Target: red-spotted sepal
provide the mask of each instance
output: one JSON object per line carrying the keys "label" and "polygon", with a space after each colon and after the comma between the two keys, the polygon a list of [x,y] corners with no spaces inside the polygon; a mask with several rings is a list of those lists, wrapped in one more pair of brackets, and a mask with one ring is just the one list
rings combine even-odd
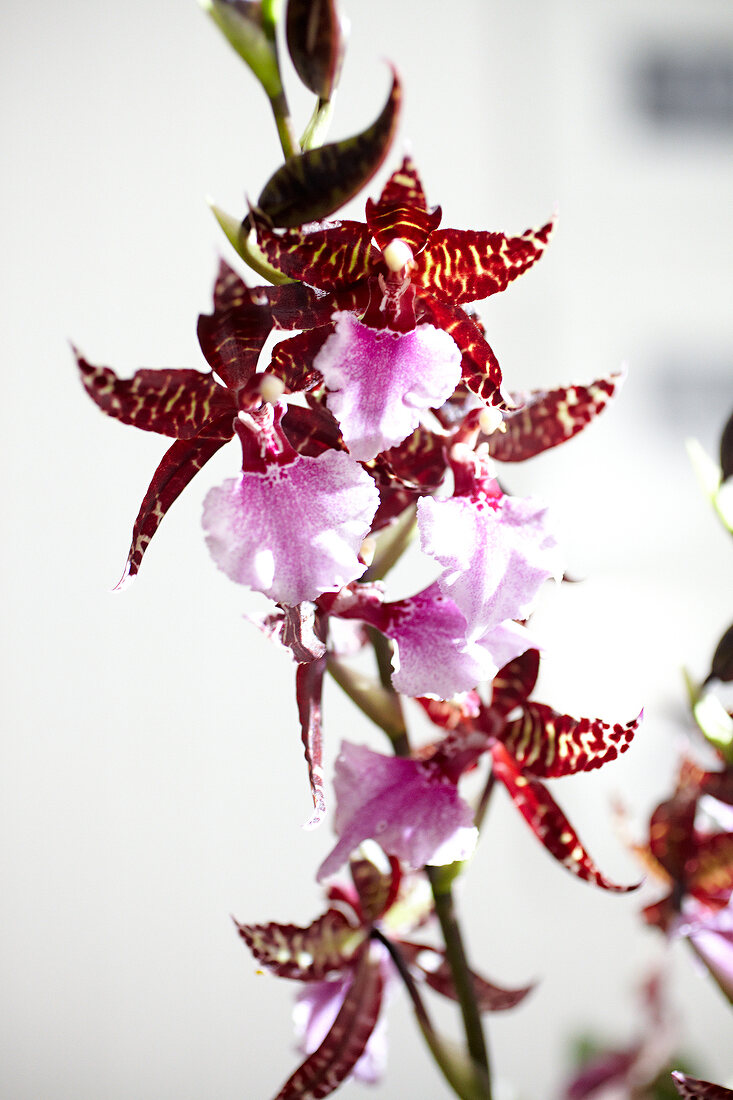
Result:
{"label": "red-spotted sepal", "polygon": [[255,220],[259,247],[271,264],[288,277],[326,291],[335,291],[359,282],[371,274],[379,260],[379,254],[371,243],[371,234],[363,223],[350,221],[328,224],[321,228],[302,231],[298,229],[273,230],[260,220]]}
{"label": "red-spotted sepal", "polygon": [[537,649],[528,649],[527,651],[504,666],[493,680],[491,710],[504,717],[517,706],[521,706],[525,703],[535,686],[539,672],[540,654]]}
{"label": "red-spotted sepal", "polygon": [[619,724],[610,725],[598,719],[576,718],[558,712],[546,705],[527,701],[519,718],[508,722],[500,736],[501,741],[523,771],[539,778],[554,778],[593,770],[616,758],[628,749],[639,726],[641,716],[625,725]]}
{"label": "red-spotted sepal", "polygon": [[434,294],[438,294],[456,304],[480,300],[505,289],[509,283],[533,266],[543,253],[551,236],[553,225],[552,220],[538,229],[528,230],[519,237],[508,237],[501,233],[450,229],[434,230],[425,249],[416,259],[412,277],[416,285]]}
{"label": "red-spotted sepal", "polygon": [[[397,946],[401,954],[435,992],[454,1001],[458,1000],[451,971],[446,959],[444,950],[406,941],[400,940]],[[509,989],[500,987],[471,971],[472,982],[477,1005],[480,1012],[506,1011],[518,1005],[534,988],[533,984],[521,988]]]}
{"label": "red-spotted sepal", "polygon": [[363,1053],[375,1027],[382,1003],[383,985],[380,958],[375,948],[367,948],[360,956],[353,979],[332,1027],[317,1050],[307,1058],[289,1079],[278,1094],[275,1100],[318,1100],[329,1095],[350,1075]]}
{"label": "red-spotted sepal", "polygon": [[340,909],[331,908],[309,925],[304,927],[288,924],[271,923],[256,925],[235,923],[239,934],[257,960],[270,971],[279,976],[306,982],[323,980],[343,971],[344,967],[352,965],[365,943],[367,932],[354,925]]}
{"label": "red-spotted sepal", "polygon": [[576,832],[544,786],[537,780],[525,776],[516,762],[502,744],[497,742],[492,747],[491,751],[495,775],[506,787],[516,806],[536,836],[554,858],[575,875],[606,890],[617,892],[627,892],[638,888],[639,883],[628,886],[614,884],[601,873],[582,845]]}
{"label": "red-spotted sepal", "polygon": [[684,1100],[733,1100],[733,1091],[717,1084],[697,1079],[677,1071],[673,1071],[672,1075],[677,1091]]}
{"label": "red-spotted sepal", "polygon": [[521,462],[565,442],[580,432],[602,412],[619,388],[624,376],[619,372],[598,379],[587,386],[577,385],[546,391],[537,391],[527,394],[511,394],[512,400],[517,407],[504,413],[504,430],[495,432],[486,438],[491,456],[500,462]]}
{"label": "red-spotted sepal", "polygon": [[501,370],[496,356],[485,339],[479,326],[459,307],[449,302],[423,296],[420,300],[422,315],[420,319],[426,321],[447,332],[461,351],[461,374],[463,384],[485,403],[504,408],[506,404],[500,389],[502,378]]}
{"label": "red-spotted sepal", "polygon": [[199,471],[220,448],[233,437],[233,418],[231,411],[206,425],[199,434],[190,439],[177,440],[166,452],[156,471],[144,497],[134,524],[131,544],[124,573],[117,587],[122,585],[138,573],[143,556],[151,540],[167,511]]}
{"label": "red-spotted sepal", "polygon": [[189,369],[154,370],[148,369],[139,370],[129,379],[119,378],[110,368],[89,363],[79,352],[75,351],[77,362],[85,390],[99,408],[109,416],[129,425],[145,430],[180,439],[191,439],[215,416],[232,407],[231,399],[211,375]]}
{"label": "red-spotted sepal", "polygon": [[428,208],[422,186],[415,165],[407,156],[401,166],[390,178],[385,186],[378,202],[368,199],[366,205],[366,220],[370,233],[382,252],[394,238],[404,241],[415,255],[422,251],[430,235],[439,225],[441,218],[441,207]]}

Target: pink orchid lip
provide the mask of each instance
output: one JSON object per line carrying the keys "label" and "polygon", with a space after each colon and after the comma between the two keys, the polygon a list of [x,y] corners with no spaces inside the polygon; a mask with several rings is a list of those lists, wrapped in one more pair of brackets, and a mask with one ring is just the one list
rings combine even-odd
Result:
{"label": "pink orchid lip", "polygon": [[441,406],[455,390],[461,375],[461,353],[448,333],[429,324],[421,324],[407,332],[371,328],[346,310],[334,314],[335,331],[330,335],[314,359],[313,366],[320,372],[329,391],[326,404],[338,421],[346,444],[352,456],[360,461],[368,461],[383,451],[402,442],[417,427],[422,411]]}

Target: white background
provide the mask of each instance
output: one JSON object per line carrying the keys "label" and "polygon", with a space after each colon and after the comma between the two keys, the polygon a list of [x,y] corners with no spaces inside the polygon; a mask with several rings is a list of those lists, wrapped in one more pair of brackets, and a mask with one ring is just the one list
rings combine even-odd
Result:
{"label": "white background", "polygon": [[[234,261],[203,199],[207,193],[239,216],[280,161],[262,92],[195,4],[169,0],[69,0],[62,4],[5,0],[2,16],[2,243],[3,701],[0,868],[0,1095],[9,1100],[223,1100],[272,1096],[298,1061],[291,1045],[289,983],[258,974],[229,919],[309,922],[320,910],[313,871],[331,844],[330,826],[304,834],[309,801],[294,707],[292,667],[242,617],[263,605],[216,573],[200,536],[200,504],[207,488],[236,470],[236,448],[224,448],[168,515],[130,592],[110,594],[124,563],[132,520],[166,442],[104,419],[81,392],[67,341],[124,374],[140,366],[204,366],[195,338],[196,315],[207,310],[219,253]],[[393,59],[405,82],[405,110],[391,171],[409,143],[432,202],[442,202],[445,225],[523,231],[560,206],[559,233],[539,267],[481,309],[510,387],[590,380],[627,362],[630,378],[618,403],[585,436],[505,476],[508,488],[551,500],[571,571],[588,580],[545,595],[538,619],[549,649],[539,698],[563,709],[627,721],[645,703],[647,722],[627,757],[602,772],[552,786],[594,856],[609,875],[630,882],[639,872],[613,827],[611,800],[624,800],[640,837],[647,812],[667,793],[686,729],[681,664],[702,676],[718,636],[732,619],[732,546],[709,514],[687,465],[682,442],[692,432],[712,447],[732,403],[733,147],[732,131],[657,131],[639,110],[634,67],[649,45],[733,49],[733,9],[727,0],[546,0],[351,0],[352,39],[332,133],[337,138],[365,127],[382,107]],[[656,894],[609,896],[571,878],[546,855],[501,794],[460,897],[472,959],[487,975],[507,985],[542,979],[522,1009],[488,1021],[497,1074],[527,1100],[557,1096],[571,1035],[590,1028],[623,1042],[635,1032],[638,984],[662,954],[661,936],[642,927],[637,910]],[[677,944],[670,969],[682,1043],[714,1081],[733,1074],[731,1017],[718,994]],[[391,1064],[380,1097],[447,1096],[423,1050],[401,994],[390,1010]],[[342,737],[381,744],[334,688],[327,694],[327,755],[330,764]],[[437,1007],[446,1028],[456,1028],[454,1013]],[[310,107],[295,95],[301,123]]]}

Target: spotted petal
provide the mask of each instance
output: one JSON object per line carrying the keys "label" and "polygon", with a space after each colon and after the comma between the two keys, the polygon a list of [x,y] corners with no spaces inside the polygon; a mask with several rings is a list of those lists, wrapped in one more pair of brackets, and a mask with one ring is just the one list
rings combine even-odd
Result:
{"label": "spotted petal", "polygon": [[546,391],[535,391],[529,394],[512,394],[512,400],[518,407],[504,413],[504,431],[493,433],[486,438],[491,456],[500,462],[521,462],[568,440],[581,431],[602,412],[619,388],[624,375],[616,373],[599,379],[587,386],[578,385]]}
{"label": "spotted petal", "polygon": [[423,249],[430,234],[440,224],[441,214],[440,206],[429,211],[417,171],[411,159],[406,157],[401,166],[389,179],[377,203],[368,199],[366,205],[366,218],[370,233],[382,252],[395,237],[404,240],[415,256]]}
{"label": "spotted petal", "polygon": [[549,793],[541,783],[522,774],[520,767],[511,757],[503,745],[496,743],[491,750],[495,776],[503,782],[516,806],[536,836],[552,856],[575,875],[604,889],[616,892],[627,892],[638,888],[639,883],[629,886],[616,885],[602,875],[581,844],[577,834]]}
{"label": "spotted petal", "polygon": [[138,371],[129,379],[119,378],[110,368],[93,365],[76,351],[76,356],[83,384],[88,394],[101,410],[109,416],[140,429],[182,439],[192,438],[213,418],[232,406],[231,399],[211,375],[188,369],[155,370],[143,369]]}
{"label": "spotted petal", "polygon": [[151,540],[167,511],[201,468],[233,436],[232,417],[230,413],[211,422],[196,436],[191,439],[178,440],[169,448],[159,465],[144,497],[133,527],[132,540],[124,573],[118,587],[136,575],[139,570],[143,556]]}
{"label": "spotted petal", "polygon": [[352,455],[359,460],[366,461],[403,440],[416,428],[422,411],[441,405],[455,389],[460,376],[460,356],[452,340],[443,332],[429,325],[420,325],[410,332],[402,333],[373,329],[363,324],[350,313],[344,311],[334,314],[335,330],[314,360],[313,366],[320,372],[329,391],[327,404],[339,422],[344,439]]}
{"label": "spotted petal", "polygon": [[278,976],[305,981],[318,981],[340,972],[353,962],[355,956],[362,948],[366,933],[363,929],[355,928],[340,910],[331,909],[309,925],[304,927],[288,924],[269,923],[258,925],[240,924],[236,922],[238,933],[258,961]]}
{"label": "spotted petal", "polygon": [[530,268],[539,259],[547,245],[553,228],[553,222],[549,222],[539,229],[527,231],[519,237],[508,237],[501,233],[447,229],[433,232],[425,249],[416,260],[416,266],[413,277],[415,284],[456,304],[475,301],[504,290],[509,283]]}
{"label": "spotted petal", "polygon": [[375,951],[366,950],[361,953],[353,980],[334,1023],[322,1043],[291,1076],[278,1094],[276,1100],[319,1100],[334,1091],[351,1073],[361,1057],[376,1025],[382,1001],[383,981],[379,957]]}
{"label": "spotted petal", "polygon": [[598,719],[576,718],[562,714],[543,704],[528,702],[524,707],[522,715],[507,724],[500,739],[523,770],[539,778],[552,778],[593,770],[614,759],[627,750],[639,726],[641,716],[625,725],[610,725]]}
{"label": "spotted petal", "polygon": [[424,295],[420,299],[423,320],[429,321],[449,334],[461,352],[461,375],[464,385],[485,403],[501,407],[507,406],[501,388],[502,375],[498,360],[485,338],[481,329],[460,307],[451,302]]}
{"label": "spotted petal", "polygon": [[339,290],[360,281],[372,272],[379,259],[379,254],[371,244],[371,233],[363,223],[348,221],[336,222],[317,229],[275,231],[255,219],[259,247],[270,263],[288,277],[327,291]]}

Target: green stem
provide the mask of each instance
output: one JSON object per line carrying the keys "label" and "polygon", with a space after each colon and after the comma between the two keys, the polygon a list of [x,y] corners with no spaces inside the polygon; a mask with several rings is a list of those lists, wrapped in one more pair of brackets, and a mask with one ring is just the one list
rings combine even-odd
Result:
{"label": "green stem", "polygon": [[495,774],[492,768],[488,776],[475,813],[474,822],[476,828],[480,831],[482,827],[488,807],[490,799],[495,783]]}
{"label": "green stem", "polygon": [[446,1081],[461,1100],[484,1100],[484,1090],[477,1091],[476,1082],[466,1078],[465,1070],[451,1054],[435,1031],[412,975],[398,947],[378,929],[374,928],[371,934],[372,938],[378,940],[388,951],[403,981],[412,1003],[418,1025],[438,1067],[441,1071]]}
{"label": "green stem", "polygon": [[396,755],[409,756],[409,746],[402,708],[397,699],[378,684],[345,664],[330,654],[327,659],[327,669],[334,679],[360,710],[386,733],[393,745]]}
{"label": "green stem", "polygon": [[446,957],[450,967],[463,1019],[468,1049],[478,1072],[485,1077],[486,1087],[485,1100],[491,1100],[491,1079],[488,1055],[481,1018],[460,929],[456,916],[452,890],[452,876],[450,867],[446,868],[428,866],[425,870],[432,888],[436,912],[442,931],[446,948]]}
{"label": "green stem", "polygon": [[300,154],[300,147],[293,126],[284,90],[281,89],[278,94],[269,97],[270,104],[274,115],[281,147],[286,161]]}

